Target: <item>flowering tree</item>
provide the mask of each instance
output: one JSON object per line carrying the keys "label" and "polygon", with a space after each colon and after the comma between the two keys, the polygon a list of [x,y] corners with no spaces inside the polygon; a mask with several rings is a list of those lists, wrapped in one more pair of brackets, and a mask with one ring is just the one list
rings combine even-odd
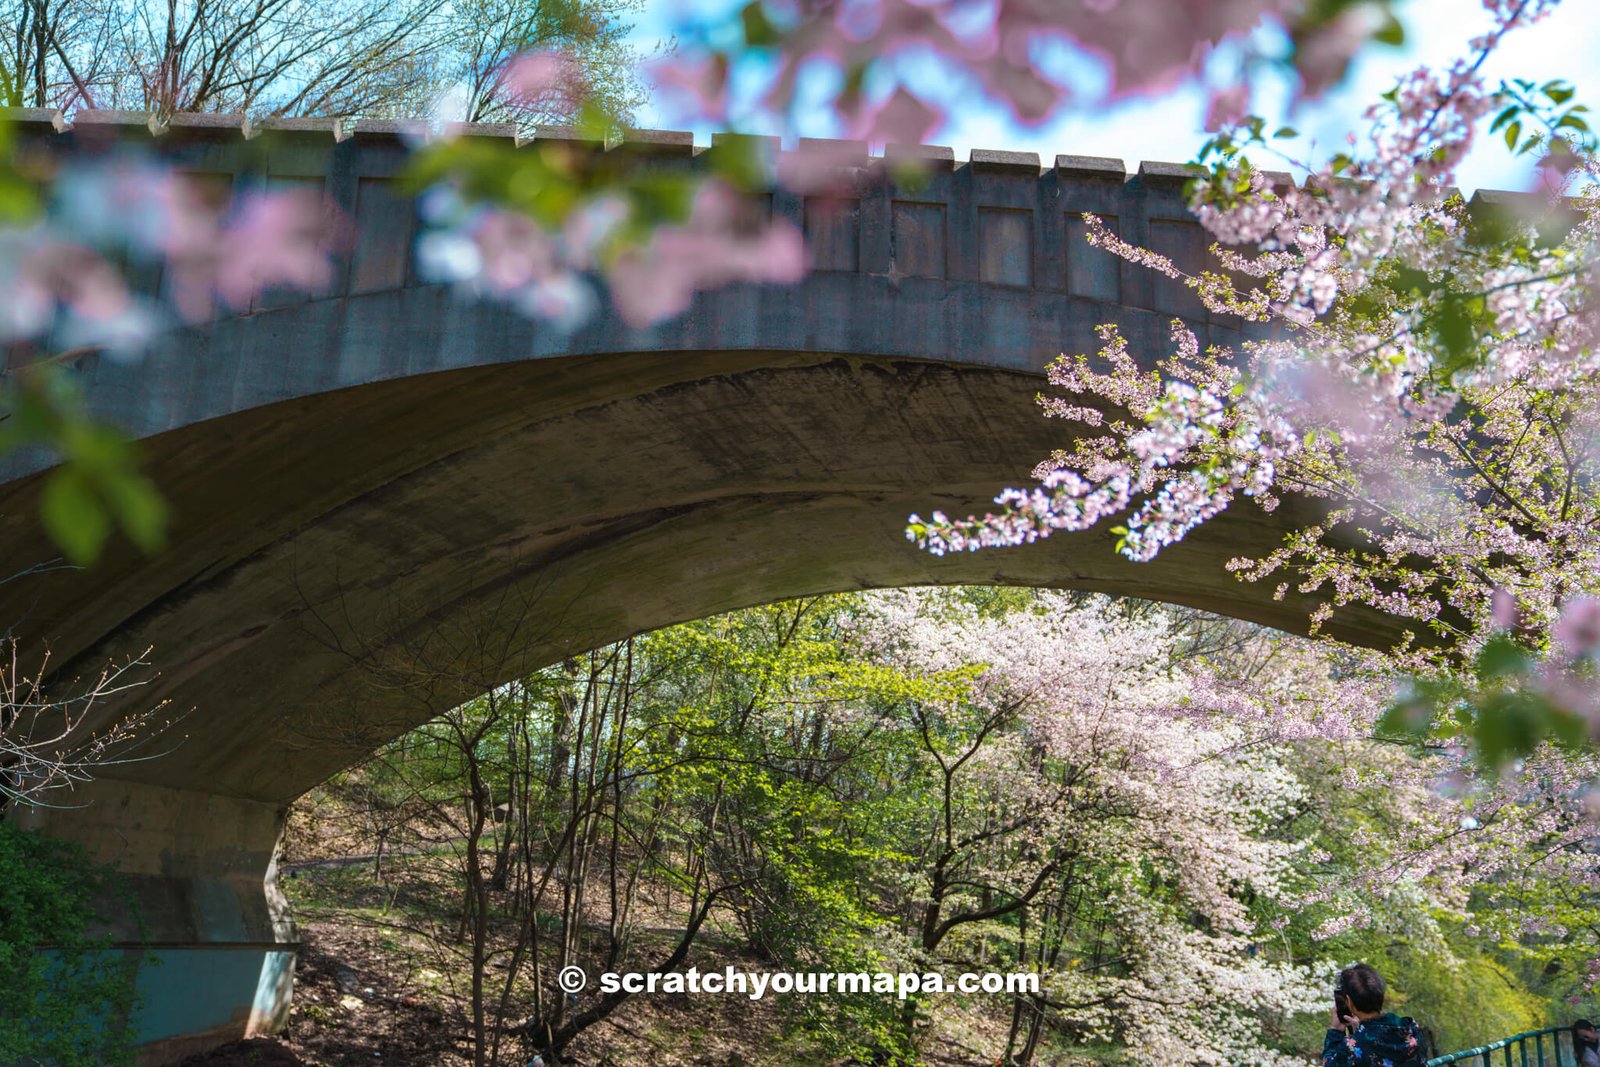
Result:
{"label": "flowering tree", "polygon": [[925,881],[919,950],[934,960],[969,958],[987,937],[1013,940],[1018,963],[1048,976],[1041,996],[1019,999],[1009,1052],[1030,1063],[1046,1030],[1063,1025],[1079,1039],[1125,1043],[1135,1063],[1295,1063],[1298,1059],[1263,1045],[1261,1022],[1311,1010],[1323,1000],[1312,969],[1249,953],[1259,936],[1247,897],[1277,898],[1292,850],[1255,832],[1299,798],[1295,779],[1241,749],[1233,731],[1172,715],[1189,686],[1170,658],[1173,636],[1165,618],[1121,618],[1104,603],[1078,607],[1061,595],[1043,595],[1022,610],[984,618],[963,611],[946,596],[909,593],[874,597],[860,628],[862,647],[915,676],[943,679],[943,686],[909,702],[909,725],[924,752],[934,800],[924,841],[907,841]]}
{"label": "flowering tree", "polygon": [[[933,552],[1011,545],[1115,520],[1125,554],[1146,561],[1243,497],[1270,511],[1285,492],[1324,501],[1324,518],[1267,555],[1232,562],[1241,578],[1324,595],[1312,632],[1339,606],[1359,602],[1414,621],[1409,665],[1430,675],[1395,725],[1466,733],[1492,763],[1527,754],[1546,736],[1576,745],[1600,725],[1600,699],[1586,687],[1593,642],[1553,639],[1553,626],[1592,573],[1592,321],[1587,309],[1596,220],[1592,199],[1557,204],[1555,194],[1592,178],[1594,142],[1573,88],[1561,82],[1487,84],[1478,73],[1507,35],[1548,15],[1554,0],[1486,0],[1492,25],[1454,65],[1411,72],[1368,113],[1370,135],[1325,160],[1290,160],[1311,175],[1302,187],[1275,188],[1246,153],[1271,150],[1265,120],[1250,115],[1250,72],[1271,61],[1292,70],[1304,97],[1327,88],[1365,41],[1399,39],[1393,18],[1365,4],[1230,4],[1000,5],[984,19],[966,18],[960,4],[899,2],[801,7],[753,0],[732,24],[692,26],[657,78],[702,118],[788,132],[824,105],[833,133],[875,141],[920,141],[940,127],[945,76],[975,85],[1024,121],[1045,120],[1075,98],[1034,59],[1063,41],[1102,60],[1113,98],[1204,75],[1215,129],[1190,201],[1214,239],[1214,268],[1189,276],[1167,257],[1129,244],[1089,216],[1091,243],[1191,286],[1209,311],[1254,322],[1271,338],[1204,352],[1190,328],[1176,321],[1170,353],[1133,353],[1109,324],[1099,354],[1058,363],[1044,411],[1090,431],[1038,466],[1039,487],[1002,492],[998,511],[965,519],[911,517],[908,536]],[[476,146],[443,146],[422,171],[452,188],[427,251],[437,274],[568,324],[582,321],[596,298],[581,276],[600,273],[625,320],[642,325],[685,309],[696,290],[735,280],[792,281],[803,269],[799,235],[784,223],[758,224],[737,207],[761,160],[727,143],[714,157],[710,183],[603,176],[574,197],[572,154],[517,164]],[[1457,164],[1485,130],[1534,162],[1545,202],[1470,212],[1451,188]],[[830,159],[816,151],[775,175],[803,190],[827,179]],[[1496,590],[1515,610],[1519,637],[1497,638],[1491,603]],[[1276,59],[1258,51],[1263,19],[1289,40]],[[550,57],[528,63],[534,78],[559,79],[561,64]],[[1562,633],[1588,633],[1587,606]]]}
{"label": "flowering tree", "polygon": [[[431,914],[442,952],[511,957],[511,967],[485,976],[480,1043],[533,1006],[533,1016],[504,1032],[527,1037],[525,1050],[599,1058],[638,1023],[648,997],[587,991],[571,1003],[553,985],[560,966],[707,973],[724,965],[804,971],[1037,972],[1039,995],[840,995],[773,998],[811,1057],[909,1064],[949,1033],[992,1060],[1049,1064],[1064,1048],[1139,1063],[1296,1064],[1321,1038],[1331,971],[1359,957],[1378,961],[1410,1013],[1456,1049],[1514,1032],[1493,990],[1470,985],[1483,970],[1520,1005],[1534,983],[1545,994],[1586,997],[1600,871],[1581,786],[1594,769],[1543,751],[1520,778],[1483,782],[1464,749],[1387,743],[1372,736],[1394,687],[1380,661],[1360,662],[1327,645],[1139,603],[1068,594],[963,589],[839,595],[771,605],[645,634],[476,700],[385,748],[384,764],[443,809],[410,823],[417,843],[506,797],[511,812],[502,823],[482,815],[482,846],[385,862],[392,898],[405,900],[406,870],[465,862],[475,931],[462,943],[456,903]],[[352,788],[348,779],[302,809],[310,819]],[[415,920],[404,904],[382,921],[403,929]],[[455,992],[465,1033],[471,991]],[[465,776],[459,762],[470,750],[483,765]],[[509,854],[505,886],[492,882]]]}
{"label": "flowering tree", "polygon": [[[1594,322],[1590,309],[1595,257],[1594,141],[1571,87],[1559,82],[1487,85],[1477,73],[1506,34],[1549,13],[1552,3],[1487,3],[1495,26],[1448,70],[1415,70],[1369,112],[1369,137],[1328,160],[1304,163],[1311,176],[1302,187],[1274,187],[1243,153],[1268,144],[1260,118],[1226,124],[1206,149],[1207,174],[1190,185],[1191,207],[1214,238],[1214,269],[1188,275],[1166,257],[1128,244],[1087,215],[1090,243],[1189,285],[1209,310],[1263,325],[1269,338],[1206,350],[1180,320],[1166,354],[1132,353],[1112,325],[1096,358],[1065,357],[1052,368],[1044,412],[1088,431],[1038,466],[1039,487],[1002,492],[997,512],[965,519],[912,517],[908,536],[935,553],[1017,544],[1115,519],[1125,555],[1146,561],[1242,498],[1270,512],[1286,492],[1323,501],[1325,517],[1264,556],[1232,561],[1241,578],[1324,595],[1312,632],[1341,604],[1363,603],[1414,622],[1408,662],[1429,677],[1390,725],[1465,733],[1495,764],[1530,753],[1547,736],[1575,745],[1600,732],[1600,708],[1590,688],[1594,578]],[[1536,161],[1542,191],[1519,205],[1471,211],[1451,188],[1456,166],[1485,128]]]}
{"label": "flowering tree", "polygon": [[905,850],[919,865],[918,951],[935,960],[967,959],[995,938],[1011,944],[1019,960],[1049,975],[1043,996],[1020,1003],[1014,1049],[1026,1063],[1043,1030],[1063,1026],[1086,1039],[1117,1039],[1138,1062],[1289,1063],[1271,1044],[1294,1014],[1322,1010],[1334,958],[1395,936],[1450,968],[1457,930],[1537,945],[1571,972],[1587,968],[1592,947],[1579,932],[1595,917],[1581,895],[1599,879],[1586,783],[1600,765],[1540,752],[1521,777],[1484,783],[1464,749],[1439,746],[1422,753],[1372,739],[1395,685],[1377,660],[1364,664],[1305,641],[1256,635],[1202,660],[1165,610],[1133,615],[1103,602],[1042,593],[1009,610],[980,615],[952,595],[911,592],[867,597],[855,626],[857,649],[932,686],[915,692],[896,716],[926,763],[908,787],[929,792],[927,823],[908,812]]}

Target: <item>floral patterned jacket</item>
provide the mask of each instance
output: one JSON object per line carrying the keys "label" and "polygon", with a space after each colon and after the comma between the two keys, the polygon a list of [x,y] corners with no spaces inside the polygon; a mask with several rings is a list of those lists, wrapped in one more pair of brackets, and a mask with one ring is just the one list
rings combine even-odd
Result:
{"label": "floral patterned jacket", "polygon": [[1428,1057],[1427,1041],[1421,1028],[1413,1019],[1400,1017],[1391,1012],[1362,1023],[1352,1032],[1331,1028],[1326,1036],[1322,1058],[1323,1067],[1422,1067]]}

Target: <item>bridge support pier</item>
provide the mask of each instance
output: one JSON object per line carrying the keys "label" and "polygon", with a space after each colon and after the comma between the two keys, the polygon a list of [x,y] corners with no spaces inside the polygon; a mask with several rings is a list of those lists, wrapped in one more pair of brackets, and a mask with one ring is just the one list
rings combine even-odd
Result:
{"label": "bridge support pier", "polygon": [[31,810],[21,822],[85,845],[95,860],[116,863],[138,903],[138,917],[120,908],[109,913],[112,943],[132,955],[145,945],[154,961],[140,967],[136,981],[141,1003],[133,1028],[141,1067],[160,1067],[229,1040],[277,1031],[287,1022],[299,937],[276,881],[274,855],[287,807],[204,792],[101,778],[63,798],[59,793],[52,802],[73,806]]}

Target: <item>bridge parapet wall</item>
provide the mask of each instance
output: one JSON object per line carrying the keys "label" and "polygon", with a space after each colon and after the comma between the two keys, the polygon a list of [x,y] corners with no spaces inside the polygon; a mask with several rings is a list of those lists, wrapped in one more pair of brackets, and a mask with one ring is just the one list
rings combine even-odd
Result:
{"label": "bridge parapet wall", "polygon": [[[1126,240],[1168,254],[1191,273],[1206,265],[1209,240],[1187,210],[1182,188],[1192,169],[1179,164],[1143,163],[1130,175],[1121,160],[1060,155],[1047,167],[1033,153],[975,150],[962,162],[949,147],[892,145],[875,156],[864,142],[803,140],[787,151],[765,138],[776,172],[803,156],[814,173],[820,160],[832,180],[810,195],[774,184],[757,196],[761,210],[794,223],[806,236],[813,268],[797,286],[738,284],[699,294],[686,314],[643,328],[626,323],[602,300],[600,310],[577,329],[562,329],[425,278],[413,254],[422,222],[402,180],[414,146],[428,135],[419,123],[291,119],[249,125],[236,116],[178,114],[153,132],[148,115],[125,112],[80,112],[70,125],[52,111],[13,111],[24,151],[81,157],[136,145],[223,191],[296,187],[322,191],[355,229],[325,292],[264,294],[247,309],[163,337],[151,354],[131,365],[88,354],[77,367],[96,412],[142,437],[258,406],[395,377],[544,357],[641,352],[768,351],[956,361],[1035,373],[1063,352],[1094,352],[1098,323],[1117,321],[1137,353],[1165,352],[1169,320],[1185,317],[1208,344],[1237,344],[1247,323],[1208,313],[1184,285],[1089,246],[1082,214],[1093,211]],[[627,166],[704,169],[703,148],[683,131],[636,131],[608,149],[565,128],[543,128],[524,142],[510,126],[461,126],[457,135],[498,139],[530,152],[552,144],[627,160]],[[0,459],[0,484],[46,467],[49,455],[15,454]],[[163,282],[154,268],[135,273],[135,285],[158,292]],[[901,165],[908,158],[923,164],[912,175]]]}
{"label": "bridge parapet wall", "polygon": [[[1099,213],[1128,239],[1198,264],[1205,247],[1185,235],[1196,228],[1182,198],[1182,185],[1192,169],[1182,164],[1144,163],[1130,176],[1121,160],[1060,154],[1046,167],[1035,154],[977,149],[962,163],[948,147],[889,145],[883,155],[869,154],[867,143],[803,138],[795,148],[782,153],[775,138],[757,138],[776,158],[799,155],[825,159],[847,177],[846,189],[813,197],[775,187],[769,189],[771,212],[799,224],[812,240],[818,270],[967,280],[1069,293],[1181,314],[1193,309],[1167,289],[1143,285],[1106,254],[1076,243],[1082,211]],[[142,142],[185,171],[242,186],[279,183],[321,186],[361,235],[331,295],[344,295],[419,283],[404,239],[415,234],[416,216],[397,185],[413,145],[429,136],[423,124],[323,119],[271,120],[252,126],[237,116],[179,114],[152,132],[149,117],[135,112],[85,111],[69,126],[57,112],[18,108],[10,112],[29,146],[76,152],[102,150],[110,143]],[[508,125],[459,124],[454,135],[491,138],[535,150],[556,142],[627,157],[633,165],[695,168],[703,148],[687,132],[642,130],[605,149],[565,127],[542,127],[534,138],[523,139]],[[915,160],[925,169],[918,177],[896,181],[894,164]]]}
{"label": "bridge parapet wall", "polygon": [[[1044,166],[1037,154],[976,149],[962,162],[946,147],[889,145],[883,154],[871,154],[865,142],[806,139],[784,152],[774,138],[758,138],[778,164],[800,155],[827,161],[841,180],[814,196],[773,185],[764,196],[772,216],[789,219],[806,233],[816,272],[977,283],[1086,298],[1237,329],[1236,319],[1209,315],[1182,284],[1126,264],[1086,243],[1081,214],[1094,211],[1126,240],[1169,255],[1190,272],[1205,265],[1208,240],[1185,206],[1182,184],[1195,170],[1183,164],[1142,162],[1130,175],[1122,160],[1061,154]],[[179,169],[235,188],[299,186],[321,189],[356,227],[355,245],[341,256],[335,281],[321,299],[426,285],[411,252],[420,221],[400,182],[413,146],[430,135],[421,123],[302,119],[270,120],[253,126],[237,116],[178,114],[156,128],[142,112],[84,111],[68,126],[57,112],[24,109],[11,112],[29,148],[74,153],[103,151],[112,144],[138,143],[159,153]],[[453,126],[454,135],[497,139],[534,152],[553,143],[627,158],[630,165],[695,169],[703,151],[687,132],[642,130],[605,149],[566,127],[543,127],[527,140],[506,124]],[[282,295],[266,297],[253,311],[283,304]],[[920,165],[913,176],[900,168],[913,159]]]}

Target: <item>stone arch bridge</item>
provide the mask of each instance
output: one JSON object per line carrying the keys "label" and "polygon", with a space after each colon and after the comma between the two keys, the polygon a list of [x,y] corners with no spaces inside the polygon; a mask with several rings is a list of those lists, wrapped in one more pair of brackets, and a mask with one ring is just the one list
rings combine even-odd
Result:
{"label": "stone arch bridge", "polygon": [[[773,190],[769,209],[805,228],[816,268],[795,287],[734,286],[699,296],[685,316],[642,330],[604,312],[571,334],[420,280],[410,254],[417,221],[396,183],[408,151],[398,126],[294,120],[247,138],[233,119],[180,115],[153,138],[143,115],[86,112],[67,130],[52,114],[17,114],[27,150],[67,154],[130,139],[223,184],[293,183],[325,190],[358,230],[328,292],[278,299],[174,336],[133,365],[86,357],[78,367],[92,407],[136,435],[174,516],[168,549],[151,558],[119,545],[97,566],[0,584],[0,615],[29,649],[47,645],[63,679],[148,647],[161,675],[134,697],[187,712],[160,758],[111,768],[62,809],[34,816],[57,833],[80,839],[132,876],[161,966],[142,973],[144,1061],[155,1063],[283,1021],[297,936],[274,878],[273,851],[290,801],[386,739],[516,673],[639,631],[784,597],[884,585],[998,583],[1065,587],[1184,603],[1290,630],[1302,629],[1314,603],[1236,581],[1222,569],[1227,558],[1270,547],[1314,506],[1291,498],[1273,516],[1238,507],[1146,566],[1120,560],[1105,532],[1058,536],[1031,548],[934,559],[903,539],[908,512],[978,510],[1059,442],[1063,427],[1036,414],[1042,367],[1061,352],[1094,352],[1096,324],[1117,321],[1138,353],[1164,352],[1169,320],[1180,315],[1206,340],[1237,342],[1239,323],[1207,314],[1183,287],[1089,248],[1079,214],[1098,212],[1126,238],[1198,265],[1209,242],[1183,206],[1184,166],[1145,162],[1130,176],[1119,160],[976,150],[962,163],[947,149],[920,149],[933,168],[922,183],[903,187],[863,144],[803,142],[796,151],[829,151],[847,186],[825,201]],[[55,555],[37,526],[40,455],[0,456],[0,529],[11,573]],[[448,665],[424,694],[383,695],[362,680],[386,664],[419,658]],[[641,166],[696,167],[688,134],[643,133],[618,146]],[[1393,618],[1347,610],[1328,629],[1358,643],[1387,642],[1402,630]]]}

